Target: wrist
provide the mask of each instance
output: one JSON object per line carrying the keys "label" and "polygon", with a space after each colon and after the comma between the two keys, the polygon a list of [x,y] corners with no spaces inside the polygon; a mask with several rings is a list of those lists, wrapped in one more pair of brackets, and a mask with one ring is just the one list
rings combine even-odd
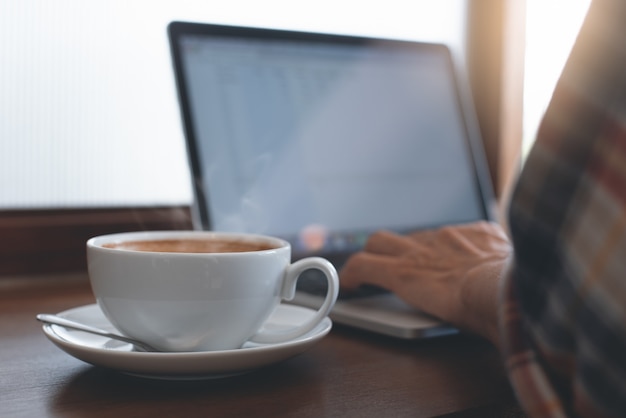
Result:
{"label": "wrist", "polygon": [[468,271],[467,276],[461,290],[461,298],[460,327],[479,335],[491,341],[498,348],[500,344],[500,336],[498,314],[500,288],[507,270],[507,259],[486,262]]}

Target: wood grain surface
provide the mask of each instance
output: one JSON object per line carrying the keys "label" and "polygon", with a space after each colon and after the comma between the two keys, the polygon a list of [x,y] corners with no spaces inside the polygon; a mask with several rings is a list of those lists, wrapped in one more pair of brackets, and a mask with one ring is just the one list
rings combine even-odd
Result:
{"label": "wood grain surface", "polygon": [[254,417],[422,417],[446,415],[453,417],[516,417],[521,416],[502,368],[498,352],[487,343],[474,337],[461,335],[424,341],[407,342],[335,326],[329,335],[305,353],[278,364],[235,377],[203,381],[162,381],[133,377],[84,363],[66,354],[46,339],[34,315],[39,312],[56,312],[94,302],[85,273],[67,275],[5,278],[0,283],[0,417]]}

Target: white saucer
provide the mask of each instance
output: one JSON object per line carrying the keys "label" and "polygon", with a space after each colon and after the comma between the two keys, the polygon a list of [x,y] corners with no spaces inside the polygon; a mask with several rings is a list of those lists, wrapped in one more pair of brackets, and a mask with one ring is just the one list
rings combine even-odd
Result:
{"label": "white saucer", "polygon": [[[301,337],[287,342],[275,344],[259,344],[248,342],[239,349],[207,352],[157,353],[136,352],[129,344],[79,331],[67,329],[61,326],[45,324],[43,328],[44,333],[55,345],[76,358],[94,365],[115,369],[125,373],[145,377],[164,379],[202,379],[219,378],[243,373],[284,360],[304,352],[326,335],[332,327],[332,321],[326,317],[315,329]],[[295,305],[281,304],[270,317],[265,326],[274,329],[289,328],[299,324],[315,314],[313,310]],[[107,320],[96,303],[68,310],[57,314],[63,317],[113,332],[117,332],[111,323]]]}

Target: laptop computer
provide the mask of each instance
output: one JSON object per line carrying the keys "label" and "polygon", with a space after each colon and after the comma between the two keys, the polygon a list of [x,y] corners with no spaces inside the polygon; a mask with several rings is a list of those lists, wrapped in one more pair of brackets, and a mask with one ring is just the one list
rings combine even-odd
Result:
{"label": "laptop computer", "polygon": [[[371,232],[384,229],[399,233],[492,218],[493,196],[474,113],[465,82],[459,75],[446,45],[410,41],[173,21],[167,27],[194,191],[194,224],[197,229],[260,233],[282,237],[292,243],[293,259],[314,255],[324,256],[338,267],[352,254],[362,248]],[[458,332],[452,327],[409,306],[392,294],[376,292],[338,300],[330,316],[335,322],[401,338],[424,338]],[[314,270],[300,278],[295,303],[315,308],[321,299],[314,288],[320,283]]]}

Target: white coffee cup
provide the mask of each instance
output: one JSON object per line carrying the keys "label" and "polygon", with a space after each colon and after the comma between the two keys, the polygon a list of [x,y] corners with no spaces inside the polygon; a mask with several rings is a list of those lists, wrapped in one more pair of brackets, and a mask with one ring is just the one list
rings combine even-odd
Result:
{"label": "white coffee cup", "polygon": [[[92,288],[98,304],[106,316],[119,331],[164,351],[203,351],[236,349],[249,340],[261,343],[279,343],[299,337],[314,329],[329,313],[336,300],[339,287],[337,273],[332,264],[323,258],[311,257],[291,263],[291,245],[285,240],[259,235],[194,231],[146,231],[106,235],[92,238],[87,243],[88,269]],[[308,321],[292,329],[277,331],[264,329],[262,325],[281,301],[294,298],[297,279],[306,269],[319,269],[326,275],[328,290],[324,303]],[[208,252],[193,252],[189,245],[212,245],[220,241],[226,248],[222,253],[211,247]],[[186,242],[188,247],[176,250],[167,246],[173,241]],[[236,250],[231,245],[245,247]]]}

